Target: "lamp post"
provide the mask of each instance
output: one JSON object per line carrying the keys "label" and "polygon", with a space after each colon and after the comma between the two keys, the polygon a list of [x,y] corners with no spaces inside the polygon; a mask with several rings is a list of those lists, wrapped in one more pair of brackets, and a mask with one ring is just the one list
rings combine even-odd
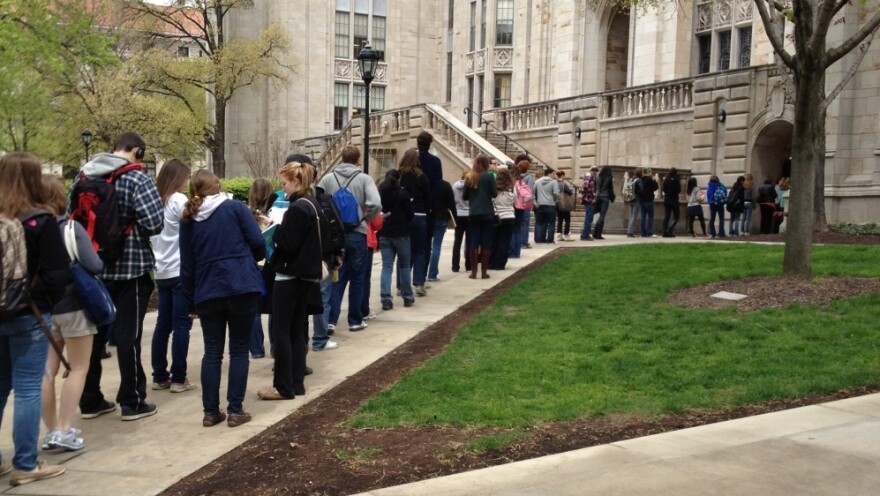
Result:
{"label": "lamp post", "polygon": [[362,77],[365,84],[365,100],[364,141],[364,157],[363,161],[364,173],[369,174],[369,147],[370,125],[370,87],[371,83],[374,78],[375,70],[378,65],[379,56],[377,52],[371,48],[370,44],[366,43],[359,52],[357,57]]}
{"label": "lamp post", "polygon": [[84,146],[85,150],[85,156],[86,162],[88,162],[89,156],[89,151],[90,145],[92,138],[92,132],[88,129],[84,129],[81,134],[81,140]]}

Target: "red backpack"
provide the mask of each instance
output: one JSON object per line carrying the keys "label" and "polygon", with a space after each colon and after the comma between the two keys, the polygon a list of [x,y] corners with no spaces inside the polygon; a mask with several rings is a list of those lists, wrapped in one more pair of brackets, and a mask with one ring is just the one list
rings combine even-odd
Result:
{"label": "red backpack", "polygon": [[131,233],[136,225],[134,221],[127,226],[120,226],[118,198],[115,185],[117,178],[127,172],[137,170],[145,171],[141,163],[129,163],[106,176],[96,177],[88,177],[80,171],[74,183],[70,194],[71,202],[71,218],[80,223],[86,230],[96,251],[105,264],[112,264],[121,257],[125,240]]}

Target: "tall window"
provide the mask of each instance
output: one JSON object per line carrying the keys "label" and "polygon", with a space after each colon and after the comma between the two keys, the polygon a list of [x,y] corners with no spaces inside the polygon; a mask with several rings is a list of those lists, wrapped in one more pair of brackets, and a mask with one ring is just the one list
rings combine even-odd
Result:
{"label": "tall window", "polygon": [[452,73],[453,55],[452,51],[448,51],[446,57],[446,101],[449,102],[452,100]]}
{"label": "tall window", "polygon": [[381,17],[373,16],[373,37],[371,41],[373,49],[379,54],[379,60],[384,60],[386,33],[386,17]]}
{"label": "tall window", "polygon": [[480,39],[480,48],[486,48],[486,28],[487,6],[488,0],[481,0],[481,16]]}
{"label": "tall window", "polygon": [[474,98],[474,78],[472,77],[467,78],[468,96],[468,107],[472,111],[467,113],[467,125],[472,128],[473,122]]}
{"label": "tall window", "polygon": [[380,111],[385,109],[385,88],[380,86],[371,86],[371,94],[370,103],[371,111]]}
{"label": "tall window", "polygon": [[368,42],[368,16],[364,14],[355,14],[354,19],[353,55],[352,58],[356,59],[360,49]]}
{"label": "tall window", "polygon": [[337,83],[334,86],[334,112],[333,116],[334,122],[334,130],[340,130],[348,123],[349,117],[349,85]]}
{"label": "tall window", "polygon": [[514,0],[498,0],[496,13],[495,44],[499,46],[508,46],[512,45],[513,37],[514,4]]}
{"label": "tall window", "polygon": [[484,107],[484,87],[485,77],[481,75],[477,79],[477,98],[478,98],[476,111],[479,116],[479,122],[482,123],[482,114]]}
{"label": "tall window", "polygon": [[347,12],[337,11],[336,13],[335,30],[335,58],[348,58],[350,43],[350,33],[349,29],[350,19],[350,14]]}
{"label": "tall window", "polygon": [[511,74],[495,74],[495,83],[493,103],[494,108],[501,108],[510,106],[511,100]]}
{"label": "tall window", "polygon": [[360,114],[365,113],[365,87],[362,83],[361,85],[355,84],[353,88],[352,101],[352,105],[353,113]]}
{"label": "tall window", "polygon": [[751,44],[752,4],[747,0],[698,0],[695,6],[695,17],[696,69],[699,74],[736,68],[748,67],[751,63]]}
{"label": "tall window", "polygon": [[476,20],[476,4],[475,0],[471,0],[470,7],[470,18],[469,41],[469,51],[474,51],[476,44],[475,38]]}

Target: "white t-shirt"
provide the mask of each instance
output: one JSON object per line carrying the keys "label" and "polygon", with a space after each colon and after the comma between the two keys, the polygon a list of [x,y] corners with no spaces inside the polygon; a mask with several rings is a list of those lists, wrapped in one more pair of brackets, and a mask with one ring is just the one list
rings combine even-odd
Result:
{"label": "white t-shirt", "polygon": [[161,233],[151,237],[151,243],[156,262],[156,279],[168,279],[179,277],[180,269],[179,235],[180,219],[185,205],[188,200],[186,196],[178,192],[171,195],[167,201],[164,210],[164,225]]}

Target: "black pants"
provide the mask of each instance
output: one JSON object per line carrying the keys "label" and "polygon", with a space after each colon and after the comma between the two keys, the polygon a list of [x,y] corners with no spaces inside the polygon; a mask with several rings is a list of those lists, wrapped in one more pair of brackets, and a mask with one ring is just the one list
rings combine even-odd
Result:
{"label": "black pants", "polygon": [[770,234],[773,226],[773,215],[775,211],[775,204],[771,203],[759,203],[761,223],[760,224],[760,234]]}
{"label": "black pants", "polygon": [[94,339],[89,368],[80,402],[81,411],[88,412],[97,410],[105,399],[100,388],[102,372],[101,358],[107,333],[111,327],[117,347],[117,356],[120,372],[120,386],[115,401],[121,405],[136,408],[145,401],[147,380],[141,361],[141,342],[143,331],[143,322],[154,284],[149,274],[144,274],[137,278],[120,281],[104,281],[117,309],[117,317],[114,323],[109,326],[100,326]]}
{"label": "black pants", "polygon": [[273,385],[282,396],[290,398],[305,394],[304,381],[308,335],[306,305],[309,293],[317,283],[295,279],[284,281],[275,281],[273,299],[273,319],[275,363]]}
{"label": "black pants", "polygon": [[663,234],[672,234],[680,218],[680,208],[677,199],[668,202],[664,200],[664,208],[665,212],[663,224]]}
{"label": "black pants", "polygon": [[[452,258],[452,271],[457,273],[460,269],[460,261],[462,250],[462,243],[464,240],[464,249],[467,250],[470,244],[470,237],[469,233],[470,219],[468,216],[455,216],[456,226],[454,233],[454,238]],[[465,269],[469,271],[471,270],[470,258],[465,255]]]}
{"label": "black pants", "polygon": [[702,207],[698,205],[692,206],[687,206],[688,233],[694,234],[694,228],[693,224],[695,219],[699,219],[703,235],[707,235],[705,220]]}
{"label": "black pants", "polygon": [[570,234],[571,211],[562,211],[557,208],[557,223],[556,232],[566,235]]}
{"label": "black pants", "polygon": [[509,257],[509,249],[515,226],[515,219],[502,219],[499,224],[495,227],[495,231],[492,254],[490,262],[490,268],[494,270],[504,270]]}

